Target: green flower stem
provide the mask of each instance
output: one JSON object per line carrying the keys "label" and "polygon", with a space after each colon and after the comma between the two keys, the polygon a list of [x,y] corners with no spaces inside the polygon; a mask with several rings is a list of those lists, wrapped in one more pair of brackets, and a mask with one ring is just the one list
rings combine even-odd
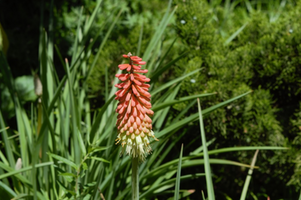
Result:
{"label": "green flower stem", "polygon": [[138,157],[134,157],[133,159],[132,157],[132,200],[139,200],[139,170],[138,161]]}

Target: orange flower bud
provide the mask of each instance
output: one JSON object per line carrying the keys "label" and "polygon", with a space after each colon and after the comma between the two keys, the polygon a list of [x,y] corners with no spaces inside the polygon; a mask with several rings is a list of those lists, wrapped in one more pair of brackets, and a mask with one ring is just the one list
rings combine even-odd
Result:
{"label": "orange flower bud", "polygon": [[151,110],[150,95],[148,91],[150,85],[145,83],[151,81],[146,76],[138,73],[146,73],[149,71],[143,68],[142,70],[140,65],[144,65],[147,63],[137,56],[133,56],[130,52],[126,55],[123,55],[124,58],[128,58],[130,62],[129,64],[122,64],[118,65],[120,70],[126,70],[126,73],[122,74],[116,74],[115,76],[122,82],[114,86],[120,89],[115,93],[116,97],[115,99],[119,101],[116,111],[118,113],[116,125],[118,129],[118,135],[116,140],[116,144],[120,143],[122,147],[122,153],[126,152],[126,153],[133,157],[138,157],[140,161],[144,160],[147,154],[150,154],[152,149],[149,144],[149,137],[156,139],[152,130],[152,121],[150,117],[155,113]]}

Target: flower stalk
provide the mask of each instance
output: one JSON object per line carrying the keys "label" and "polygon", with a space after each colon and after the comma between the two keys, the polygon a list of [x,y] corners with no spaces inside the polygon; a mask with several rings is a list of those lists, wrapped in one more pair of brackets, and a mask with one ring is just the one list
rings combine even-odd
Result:
{"label": "flower stalk", "polygon": [[132,200],[139,200],[139,160],[137,156],[136,158],[132,158]]}

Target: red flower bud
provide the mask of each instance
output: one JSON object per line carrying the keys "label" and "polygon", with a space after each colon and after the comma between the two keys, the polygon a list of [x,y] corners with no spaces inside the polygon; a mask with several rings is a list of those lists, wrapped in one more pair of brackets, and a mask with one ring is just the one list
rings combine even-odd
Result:
{"label": "red flower bud", "polygon": [[129,58],[130,64],[122,64],[118,65],[120,70],[126,70],[126,73],[122,74],[116,74],[115,76],[122,82],[114,86],[120,89],[115,93],[116,97],[115,99],[119,101],[116,111],[118,113],[116,125],[119,133],[116,140],[116,144],[120,143],[123,148],[122,152],[126,151],[126,153],[134,157],[139,157],[139,159],[143,161],[146,155],[151,152],[151,148],[149,145],[149,136],[150,136],[156,139],[152,130],[152,121],[150,117],[155,113],[151,110],[150,95],[148,91],[150,85],[144,83],[151,81],[146,76],[138,73],[146,73],[149,71],[143,68],[142,70],[140,65],[144,65],[147,63],[137,56],[133,56],[131,53],[122,56],[125,58]]}

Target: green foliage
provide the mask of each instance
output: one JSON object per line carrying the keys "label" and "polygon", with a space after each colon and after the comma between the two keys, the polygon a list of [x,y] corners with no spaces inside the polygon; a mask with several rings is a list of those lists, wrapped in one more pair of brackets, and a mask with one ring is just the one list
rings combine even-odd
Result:
{"label": "green foliage", "polygon": [[[184,19],[185,23],[177,22],[178,33],[188,46],[192,54],[178,63],[177,75],[190,70],[203,69],[192,79],[185,79],[179,92],[179,94],[192,95],[198,91],[217,92],[217,98],[213,97],[202,102],[206,107],[247,90],[255,91],[246,98],[230,104],[224,109],[213,112],[205,121],[206,132],[210,132],[212,138],[217,138],[216,148],[223,146],[258,145],[292,146],[298,139],[296,129],[287,121],[299,104],[301,72],[299,67],[300,61],[299,51],[300,47],[300,32],[294,30],[300,30],[298,19],[300,15],[301,2],[294,7],[289,4],[286,8],[286,12],[283,12],[283,4],[274,3],[273,9],[270,4],[265,5],[258,2],[257,9],[246,1],[246,7],[241,6],[234,10],[238,3],[225,0],[225,4],[209,4],[204,1],[179,1],[179,8],[178,19]],[[295,157],[299,157],[296,149],[292,148],[289,152],[277,152],[273,153],[261,152],[260,162],[264,163],[259,172],[270,174],[269,181],[273,176],[280,188],[289,181],[294,163]],[[233,157],[238,157],[242,161],[246,162],[245,158],[251,156],[243,153],[239,152]],[[174,107],[177,111],[184,108],[189,104],[183,103]],[[225,42],[236,30],[240,31],[232,38],[230,43]],[[269,169],[271,164],[275,165],[272,175]],[[273,13],[276,7],[282,9],[277,13]],[[194,24],[193,16],[200,21]],[[259,178],[259,181],[265,182],[268,180],[263,180]],[[225,182],[221,182],[224,189]],[[300,169],[296,164],[295,169]],[[296,183],[294,188],[299,188]],[[267,189],[260,192],[268,192]],[[281,195],[275,194],[277,198]]]}
{"label": "green foliage", "polygon": [[[78,12],[78,25],[76,29],[73,46],[70,50],[72,55],[69,63],[69,59],[63,60],[59,48],[55,47],[57,59],[61,61],[61,65],[65,72],[61,79],[54,68],[53,58],[54,58],[53,36],[47,37],[47,33],[41,29],[39,49],[40,67],[40,74],[43,91],[37,102],[30,102],[30,111],[21,104],[21,95],[33,90],[33,81],[31,77],[14,79],[9,66],[1,50],[0,53],[0,62],[4,85],[8,88],[9,94],[14,106],[16,126],[7,129],[10,120],[3,118],[2,110],[0,110],[0,117],[1,137],[4,142],[1,147],[0,180],[1,191],[10,198],[45,199],[98,199],[101,195],[108,199],[127,199],[131,196],[129,178],[131,172],[129,157],[121,159],[118,152],[120,148],[114,145],[116,116],[115,112],[116,102],[112,101],[116,89],[114,85],[119,79],[114,78],[109,86],[106,77],[105,81],[105,103],[95,110],[91,111],[87,82],[92,69],[102,51],[111,29],[107,32],[100,45],[90,67],[87,67],[93,47],[93,41],[85,48],[87,36],[95,18],[91,17],[82,23],[83,11]],[[172,101],[176,97],[183,79],[200,71],[196,70],[185,74],[175,79],[155,86],[152,91],[152,95],[157,101],[153,102],[157,107],[157,111],[154,117],[154,130],[161,139],[158,143],[153,145],[156,155],[150,156],[148,162],[142,163],[140,169],[141,199],[148,199],[163,195],[166,197],[174,195],[163,194],[164,190],[171,193],[170,188],[174,188],[176,182],[202,177],[203,173],[186,174],[176,177],[178,159],[173,160],[167,157],[177,142],[168,143],[169,138],[179,129],[198,119],[198,112],[186,118],[173,121],[168,114],[170,106],[181,101],[191,101],[193,96],[182,98],[178,101]],[[160,23],[160,29],[155,32],[151,42],[146,48],[145,56],[149,58],[149,62],[155,64],[151,67],[155,74],[162,69],[156,68],[161,62],[163,69],[168,69],[158,57],[162,57],[162,51],[156,50],[161,44],[160,39],[175,10],[170,7]],[[204,165],[203,153],[192,156],[183,156],[183,163],[182,168],[188,168]],[[248,92],[237,97],[203,110],[204,115],[209,113],[248,94]],[[245,164],[217,159],[212,159],[212,163],[250,167]],[[97,13],[99,8],[97,5],[92,13]],[[204,98],[212,94],[197,95]],[[118,14],[114,19],[112,25],[118,20]],[[105,70],[105,76],[108,77],[109,71]],[[186,115],[188,109],[181,114]],[[207,166],[210,160],[206,159]],[[160,92],[166,95],[160,96]],[[178,89],[174,90],[175,84]],[[168,49],[165,55],[169,54]],[[23,84],[19,84],[19,79]]]}
{"label": "green foliage", "polygon": [[[299,108],[297,109],[296,110],[293,116],[291,116],[290,121],[290,127],[292,127],[291,133],[295,133],[295,137],[293,141],[292,142],[292,147],[290,147],[294,149],[294,152],[299,152],[300,147],[301,143],[301,105],[299,102]],[[296,153],[292,155],[292,162],[296,163],[295,164],[294,170],[294,174],[293,175],[288,183],[290,185],[296,185],[301,186],[300,178],[301,176],[301,167],[300,163],[301,155],[298,153]]]}
{"label": "green foliage", "polygon": [[[114,27],[114,31],[111,35],[109,41],[105,44],[104,49],[97,60],[96,66],[92,73],[91,77],[89,77],[88,84],[90,88],[92,93],[98,93],[97,98],[100,94],[104,95],[105,83],[98,80],[104,80],[106,71],[107,69],[110,75],[109,80],[112,80],[116,72],[116,68],[122,61],[120,55],[130,52],[135,55],[141,56],[144,51],[149,43],[153,34],[157,29],[158,24],[160,23],[159,19],[164,15],[162,10],[157,8],[162,8],[167,6],[166,2],[157,1],[153,1],[152,4],[144,4],[139,1],[131,1],[126,5],[124,13],[122,14],[120,22]],[[165,37],[171,37],[168,35],[173,35],[174,31],[166,31]],[[94,54],[91,54],[90,60],[94,59]],[[139,45],[139,36],[143,39]],[[121,5],[117,4],[113,6],[120,7]],[[102,23],[101,19],[100,21],[94,23]],[[142,53],[138,50],[142,49]]]}
{"label": "green foliage", "polygon": [[179,9],[177,13],[177,20],[176,22],[179,35],[187,45],[190,50],[198,52],[198,56],[201,56],[202,59],[205,59],[207,55],[214,51],[214,43],[216,39],[215,35],[215,31],[210,21],[211,16],[207,2],[203,1],[188,1],[179,3]]}
{"label": "green foliage", "polygon": [[[34,80],[33,76],[23,76],[19,77],[14,80],[15,86],[16,91],[20,99],[20,103],[24,104],[29,101],[34,101],[38,98],[37,97],[34,91]],[[2,103],[1,104],[1,108],[3,111],[7,116],[9,118],[13,117],[15,115],[14,104],[9,92],[9,90],[5,85],[5,84],[0,82],[1,98]],[[2,76],[0,73],[0,77]]]}
{"label": "green foliage", "polygon": [[[239,199],[249,166],[255,149],[261,149],[256,162],[261,168],[254,168],[253,177],[246,198],[295,198],[294,190],[300,186],[300,102],[300,39],[301,2],[296,6],[288,1],[287,5],[278,1],[247,1],[213,0],[209,2],[194,0],[179,1],[173,4],[157,0],[151,2],[133,1],[129,2],[113,1],[71,1],[45,2],[39,36],[34,34],[25,43],[15,39],[18,32],[13,31],[7,36],[12,38],[12,54],[8,54],[8,63],[0,51],[0,88],[1,98],[0,121],[0,159],[0,195],[7,198],[48,199],[101,199],[130,199],[131,163],[128,157],[119,158],[120,147],[114,145],[116,133],[114,111],[117,104],[112,99],[116,90],[113,86],[118,80],[114,77],[118,64],[123,62],[121,55],[130,52],[146,59],[151,79],[152,104],[155,111],[153,129],[160,141],[151,144],[155,152],[140,166],[140,199],[167,199],[171,198],[198,199],[209,195],[199,192],[199,186],[206,189],[205,180],[206,175],[209,194],[214,186],[216,199]],[[32,77],[26,76],[14,78],[13,75],[28,74],[29,68],[39,68],[43,87],[43,95],[39,101],[34,102]],[[198,112],[196,98],[201,98],[202,112]],[[204,124],[199,130],[199,115],[204,116]],[[23,73],[12,70],[24,63]],[[39,57],[34,53],[32,46],[39,46]],[[25,59],[18,58],[19,52],[27,52]],[[32,21],[23,24],[39,24],[36,16]],[[290,147],[289,151],[278,151],[284,146]],[[32,4],[35,11],[40,9],[38,4]],[[212,186],[208,180],[211,175],[213,182]],[[179,156],[181,142],[184,147]],[[207,172],[202,174],[204,164]],[[19,44],[23,47],[14,51]],[[198,132],[202,132],[202,142]],[[280,194],[284,190],[290,194]],[[189,179],[188,185],[182,183]],[[207,171],[212,168],[212,175]],[[23,4],[18,4],[18,10]]]}

